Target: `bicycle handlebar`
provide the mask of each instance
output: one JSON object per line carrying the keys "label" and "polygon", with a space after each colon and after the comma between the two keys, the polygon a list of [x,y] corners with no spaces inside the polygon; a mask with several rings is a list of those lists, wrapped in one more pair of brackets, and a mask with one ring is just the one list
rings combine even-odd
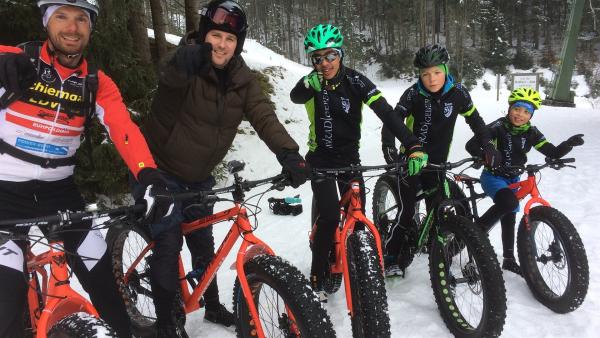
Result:
{"label": "bicycle handlebar", "polygon": [[89,220],[106,217],[111,217],[144,211],[146,206],[139,204],[138,205],[123,207],[112,209],[96,211],[81,211],[77,212],[69,211],[59,211],[53,215],[39,217],[26,219],[20,219],[4,220],[0,221],[0,228],[21,227],[44,226],[54,224],[60,224],[64,225],[78,223]]}
{"label": "bicycle handlebar", "polygon": [[312,179],[322,178],[327,177],[333,177],[337,176],[341,174],[350,173],[359,173],[372,171],[387,170],[399,170],[403,169],[406,165],[406,161],[391,164],[370,166],[352,165],[348,167],[334,168],[312,168]]}
{"label": "bicycle handlebar", "polygon": [[446,162],[437,164],[433,163],[428,163],[425,168],[426,169],[434,171],[441,170],[445,171],[449,170],[454,169],[461,166],[466,163],[471,162],[475,162],[481,160],[477,157],[470,157],[463,159],[456,162]]}
{"label": "bicycle handlebar", "polygon": [[565,167],[574,167],[567,164],[575,162],[575,158],[568,158],[558,159],[546,158],[544,164],[533,164],[517,166],[508,166],[508,168],[513,169],[520,172],[520,173],[525,172],[536,172],[541,170],[547,167],[549,167],[553,169],[558,170]]}

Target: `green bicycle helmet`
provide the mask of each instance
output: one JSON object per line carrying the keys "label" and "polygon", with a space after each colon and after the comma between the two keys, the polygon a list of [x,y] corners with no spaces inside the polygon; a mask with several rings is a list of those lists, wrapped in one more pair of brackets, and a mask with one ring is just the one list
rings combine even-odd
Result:
{"label": "green bicycle helmet", "polygon": [[511,105],[518,101],[522,101],[530,103],[534,105],[535,109],[540,109],[542,100],[539,93],[535,90],[531,88],[521,87],[522,88],[517,88],[512,91],[508,99],[508,103]]}
{"label": "green bicycle helmet", "polygon": [[328,48],[341,48],[343,44],[343,36],[338,28],[330,24],[322,25],[324,24],[319,24],[309,30],[305,38],[304,43],[305,53],[311,53],[317,50]]}

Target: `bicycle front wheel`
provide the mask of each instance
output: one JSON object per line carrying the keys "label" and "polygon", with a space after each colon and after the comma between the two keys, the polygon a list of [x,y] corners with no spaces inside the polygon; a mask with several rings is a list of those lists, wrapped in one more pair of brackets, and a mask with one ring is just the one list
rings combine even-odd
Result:
{"label": "bicycle front wheel", "polygon": [[547,307],[558,313],[567,313],[575,310],[582,304],[587,293],[589,282],[589,268],[585,248],[578,233],[573,225],[566,216],[554,208],[543,206],[536,206],[530,210],[529,217],[530,231],[526,228],[525,218],[522,219],[518,230],[517,243],[519,257],[524,277],[535,298]]}
{"label": "bicycle front wheel", "polygon": [[114,331],[106,322],[87,313],[83,312],[78,312],[69,315],[57,322],[49,331],[47,337],[50,338],[83,338],[118,337]]}
{"label": "bicycle front wheel", "polygon": [[[266,337],[312,337],[316,338],[335,337],[335,332],[328,316],[306,279],[300,271],[280,257],[268,255],[259,255],[247,261],[244,266],[246,276],[258,313],[261,325]],[[256,337],[256,329],[238,278],[234,284],[233,302],[234,314],[236,318],[236,329],[238,337]]]}
{"label": "bicycle front wheel", "polygon": [[369,231],[360,230],[351,234],[347,242],[347,249],[353,312],[351,320],[353,334],[353,338],[364,337],[391,337],[387,299],[384,278],[374,238]]}
{"label": "bicycle front wheel", "polygon": [[475,224],[463,217],[448,214],[440,224],[436,235],[431,242],[429,261],[431,283],[438,308],[447,327],[456,337],[497,337],[502,333],[506,315],[506,292],[501,270],[492,247],[486,235],[477,229]]}
{"label": "bicycle front wheel", "polygon": [[[150,235],[144,228],[138,225],[117,225],[111,227],[108,232],[106,238],[113,261],[113,270],[119,290],[125,303],[126,309],[131,321],[134,335],[143,337],[156,335],[156,318],[153,295],[150,282],[150,268],[149,261],[153,251],[146,252],[143,256],[141,254],[150,242]],[[180,287],[178,288],[174,300],[173,315],[179,328],[184,328],[186,320],[186,316]],[[128,269],[132,269],[127,279],[123,278]]]}

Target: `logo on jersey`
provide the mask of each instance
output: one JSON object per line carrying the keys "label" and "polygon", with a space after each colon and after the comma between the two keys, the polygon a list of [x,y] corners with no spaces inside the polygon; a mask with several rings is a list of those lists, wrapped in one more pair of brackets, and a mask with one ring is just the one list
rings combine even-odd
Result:
{"label": "logo on jersey", "polygon": [[53,83],[56,79],[56,78],[53,73],[51,68],[45,68],[42,73],[41,77],[44,82],[49,83]]}
{"label": "logo on jersey", "polygon": [[453,108],[453,104],[450,102],[445,102],[444,105],[444,113],[443,111],[444,116],[448,118],[452,114]]}
{"label": "logo on jersey", "polygon": [[346,114],[348,114],[350,109],[350,103],[349,99],[345,98],[341,98],[342,109],[343,109]]}

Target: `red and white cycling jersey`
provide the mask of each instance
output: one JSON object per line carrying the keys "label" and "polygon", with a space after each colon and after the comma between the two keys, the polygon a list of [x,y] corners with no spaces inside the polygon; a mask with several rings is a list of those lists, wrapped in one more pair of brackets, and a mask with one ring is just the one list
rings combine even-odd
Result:
{"label": "red and white cycling jersey", "polygon": [[[87,71],[87,63],[85,59],[77,69],[63,67],[49,52],[45,42],[40,52],[40,59],[37,79],[24,95],[6,108],[0,109],[0,139],[14,147],[40,157],[53,159],[72,157],[80,145],[80,138],[83,131],[87,110],[83,105],[83,86]],[[156,167],[153,158],[139,129],[131,120],[120,93],[114,82],[103,71],[98,71],[98,88],[96,100],[96,116],[105,128],[121,156],[135,176],[144,167]],[[38,165],[23,161],[7,154],[0,154],[0,180],[15,182],[33,180],[53,181],[63,179],[73,174],[74,166],[62,166],[55,168],[44,168]],[[0,53],[23,53],[20,48],[0,45]]]}

